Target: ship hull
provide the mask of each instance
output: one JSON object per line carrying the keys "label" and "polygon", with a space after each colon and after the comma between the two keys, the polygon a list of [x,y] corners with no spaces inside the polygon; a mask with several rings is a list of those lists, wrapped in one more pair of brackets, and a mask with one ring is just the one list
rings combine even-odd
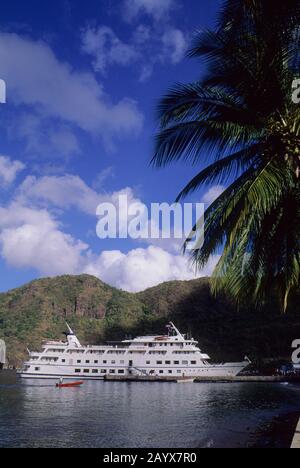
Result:
{"label": "ship hull", "polygon": [[[19,371],[18,374],[20,378],[27,379],[57,379],[61,377],[65,379],[72,379],[76,378],[82,380],[103,380],[106,375],[114,375],[108,368],[105,373],[96,375],[91,374],[87,375],[83,373],[76,373],[66,366],[57,366],[53,365],[46,368],[41,367],[39,371],[32,372],[26,371]],[[246,368],[250,364],[247,362],[242,362],[238,363],[232,363],[201,366],[202,367],[181,369],[182,371],[181,375],[185,377],[200,378],[230,378],[235,377]],[[153,369],[153,366],[147,370],[147,366],[142,366],[145,371],[143,375],[157,376],[160,369]],[[130,369],[127,367],[123,369],[122,376],[131,375],[141,375],[137,369]],[[169,368],[170,373],[169,377],[176,376],[177,368]],[[99,369],[94,369],[95,371]]]}

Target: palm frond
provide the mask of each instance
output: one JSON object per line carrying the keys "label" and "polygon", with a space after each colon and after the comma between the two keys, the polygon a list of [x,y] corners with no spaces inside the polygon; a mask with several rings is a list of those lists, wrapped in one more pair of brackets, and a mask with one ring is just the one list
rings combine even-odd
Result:
{"label": "palm frond", "polygon": [[179,194],[176,200],[177,203],[183,198],[195,191],[204,184],[213,184],[226,183],[229,178],[236,178],[240,172],[248,169],[251,164],[255,166],[258,161],[258,156],[262,149],[262,145],[258,144],[255,144],[250,147],[242,150],[218,160],[204,169],[191,180]]}
{"label": "palm frond", "polygon": [[[180,160],[201,165],[195,176],[184,188],[178,196],[179,200],[206,184],[229,184],[226,190],[211,205],[205,212],[204,243],[202,248],[194,251],[191,257],[198,268],[202,268],[214,253],[222,251],[221,258],[214,273],[212,282],[215,293],[224,288],[238,303],[247,300],[256,305],[263,302],[268,292],[273,288],[277,291],[279,300],[285,311],[291,293],[299,284],[300,264],[300,108],[291,102],[292,82],[300,64],[300,0],[286,0],[282,3],[271,0],[225,0],[216,31],[203,31],[197,34],[189,53],[191,57],[199,58],[207,64],[207,72],[204,78],[194,83],[174,87],[162,100],[158,109],[160,128],[156,141],[155,152],[152,163],[158,167]],[[185,249],[194,234],[193,230],[185,243]],[[194,229],[202,229],[203,225],[197,223]]]}

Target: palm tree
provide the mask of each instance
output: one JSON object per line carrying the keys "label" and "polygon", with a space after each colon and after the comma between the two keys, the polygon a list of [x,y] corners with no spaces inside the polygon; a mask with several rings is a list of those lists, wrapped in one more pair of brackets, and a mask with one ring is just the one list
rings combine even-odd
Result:
{"label": "palm tree", "polygon": [[[279,3],[272,0],[226,0],[221,13],[217,30],[198,33],[189,55],[206,60],[208,74],[200,81],[186,85],[177,85],[162,100],[159,107],[160,131],[157,137],[153,164],[160,167],[182,159],[194,165],[201,165],[201,169],[178,196],[178,201],[204,184],[223,183],[227,188],[205,212],[205,240],[202,248],[193,252],[193,259],[198,268],[203,267],[211,255],[219,251],[223,252],[212,278],[212,287],[215,292],[224,289],[240,303],[246,300],[258,305],[262,303],[272,288],[276,291],[282,306],[286,311],[290,293],[299,286],[300,274],[300,192],[299,188],[300,164],[300,107],[292,102],[292,82],[299,73],[300,17],[300,2],[296,0],[285,0]],[[208,161],[208,165],[203,170],[203,161]]]}

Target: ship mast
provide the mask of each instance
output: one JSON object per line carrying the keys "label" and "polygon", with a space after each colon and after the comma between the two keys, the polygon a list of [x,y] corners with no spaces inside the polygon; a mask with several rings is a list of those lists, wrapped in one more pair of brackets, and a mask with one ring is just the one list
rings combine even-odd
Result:
{"label": "ship mast", "polygon": [[185,340],[184,336],[182,335],[176,327],[173,322],[169,322],[169,323],[174,331],[175,331],[176,335],[182,339],[183,340]]}
{"label": "ship mast", "polygon": [[81,347],[81,344],[71,328],[67,322],[66,323],[69,333],[66,334],[67,340],[69,345],[74,345],[76,347]]}

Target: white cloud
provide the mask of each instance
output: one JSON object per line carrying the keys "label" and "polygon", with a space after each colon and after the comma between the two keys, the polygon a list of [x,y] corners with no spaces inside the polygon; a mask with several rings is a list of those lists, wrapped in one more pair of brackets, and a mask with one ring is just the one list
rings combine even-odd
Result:
{"label": "white cloud", "polygon": [[[129,187],[113,192],[104,192],[103,187],[98,185],[99,191],[90,187],[80,177],[72,175],[63,175],[61,176],[41,176],[43,177],[27,176],[16,192],[16,200],[24,205],[37,206],[41,208],[58,208],[64,210],[76,209],[84,213],[95,217],[95,225],[97,220],[96,215],[96,211],[99,204],[104,203],[110,203],[115,207],[117,218],[122,221],[127,222],[137,215],[128,215],[123,206],[119,206],[120,197],[125,195],[127,199],[128,209],[132,207],[134,213],[145,213],[146,220],[144,226],[143,238],[136,241],[160,247],[171,252],[181,252],[186,235],[182,232],[182,238],[174,237],[172,229],[171,239],[163,237],[163,228],[160,221],[155,219],[151,219],[151,206],[147,207],[142,201],[135,196],[133,189]],[[150,235],[151,231],[158,232],[160,237],[157,239],[152,239]],[[107,172],[100,174],[100,183],[101,177],[105,177],[111,173],[111,168],[107,168]]]}
{"label": "white cloud", "polygon": [[41,41],[35,41],[21,37],[15,34],[0,33],[0,73],[2,78],[6,80],[8,91],[8,100],[18,104],[23,104],[33,106],[39,110],[41,115],[53,118],[57,118],[74,125],[85,131],[101,135],[106,139],[114,135],[139,133],[143,122],[143,117],[138,108],[136,102],[126,97],[118,102],[112,102],[92,74],[74,71],[69,64],[59,61],[47,44]]}
{"label": "white cloud", "polygon": [[24,203],[32,202],[36,204],[43,204],[47,205],[51,204],[56,207],[65,209],[76,208],[86,213],[95,215],[97,205],[99,204],[101,197],[83,181],[80,177],[71,175],[65,175],[63,176],[46,176],[42,177],[28,176],[20,186],[17,193],[18,200],[22,201]]}
{"label": "white cloud", "polygon": [[[113,202],[116,206],[119,195],[127,195],[129,203],[137,203],[142,210],[146,208],[142,202],[134,197],[133,191],[129,188],[108,194],[99,193],[89,187],[83,180],[76,176],[66,175],[67,176],[27,177],[16,192],[15,200],[6,207],[0,207],[0,249],[2,257],[8,264],[16,268],[33,268],[42,275],[74,274],[89,273],[114,286],[130,291],[140,291],[165,281],[176,280],[189,280],[197,277],[210,276],[219,257],[213,256],[207,266],[201,271],[196,273],[188,258],[181,255],[177,243],[171,240],[154,241],[155,245],[149,240],[150,245],[145,248],[136,248],[125,254],[118,250],[112,251],[104,251],[97,256],[87,244],[65,232],[63,226],[49,209],[54,207],[62,210],[76,208],[88,214],[95,215],[96,206],[100,202]],[[119,212],[120,217],[125,216],[125,212]]]}
{"label": "white cloud", "polygon": [[89,187],[80,177],[72,175],[64,175],[62,176],[44,176],[42,177],[28,176],[19,187],[16,194],[17,200],[25,204],[32,203],[36,205],[52,206],[63,209],[68,209],[75,208],[89,215],[95,216],[97,207],[100,203],[104,203],[108,202],[113,203],[117,208],[119,196],[126,195],[129,203],[142,203],[136,199],[131,188],[125,188],[116,192],[106,193],[99,193],[95,190]]}
{"label": "white cloud", "polygon": [[82,265],[83,257],[86,253],[88,246],[61,231],[57,222],[46,210],[41,210],[30,208],[16,202],[14,202],[6,208],[0,208],[0,225],[1,231],[0,236],[1,250],[1,254],[8,264],[17,268],[33,268],[43,275],[50,275],[79,273]]}
{"label": "white cloud", "polygon": [[[98,219],[96,216],[96,211],[99,204],[104,203],[110,203],[115,208],[115,212],[118,220],[125,223],[129,222],[138,215],[144,214],[142,236],[137,239],[137,242],[156,246],[171,252],[181,252],[186,237],[186,233],[181,232],[182,227],[180,222],[180,231],[177,230],[175,238],[172,226],[170,235],[167,227],[164,228],[160,221],[152,217],[151,206],[146,206],[140,199],[136,197],[132,188],[128,187],[122,189],[114,192],[107,192],[103,191],[102,183],[103,179],[111,174],[112,168],[108,168],[100,176],[97,187],[92,188],[79,177],[74,175],[53,176],[49,175],[41,177],[31,176],[26,177],[15,193],[15,199],[24,205],[35,206],[48,209],[57,208],[63,210],[68,210],[75,209],[91,216],[95,217],[95,226]],[[127,211],[119,198],[126,195],[127,203]],[[158,232],[159,238],[151,238],[151,232]],[[142,227],[138,225],[137,229],[141,231]],[[192,230],[193,223],[190,227]],[[185,230],[189,227],[185,226]],[[163,231],[167,228],[167,232]]]}
{"label": "white cloud", "polygon": [[62,226],[46,209],[32,208],[18,202],[13,202],[6,208],[0,207],[0,242],[2,258],[11,266],[18,268],[34,268],[42,275],[49,275],[74,274],[89,273],[114,286],[130,291],[140,291],[165,281],[176,280],[187,280],[210,275],[219,257],[213,256],[206,268],[196,273],[186,257],[168,252],[157,246],[151,246],[132,250],[125,254],[119,251],[104,251],[98,256],[92,253],[87,244],[62,231]]}
{"label": "white cloud", "polygon": [[21,172],[25,167],[25,166],[21,161],[13,160],[6,156],[0,156],[0,182],[6,186],[10,185],[14,182],[19,172]]}
{"label": "white cloud", "polygon": [[194,268],[190,265],[189,260],[181,255],[174,255],[158,247],[151,246],[145,249],[135,249],[126,254],[119,251],[104,251],[101,255],[86,266],[85,272],[98,277],[108,283],[122,289],[133,292],[137,292],[156,285],[166,281],[177,280],[189,280],[205,276],[210,276],[219,258],[218,256],[212,257],[206,268],[199,272],[195,273]]}
{"label": "white cloud", "polygon": [[103,189],[103,187],[105,183],[109,178],[113,178],[114,176],[114,168],[113,166],[109,166],[101,171],[102,172],[98,173],[93,182],[93,187],[95,190],[98,189]]}
{"label": "white cloud", "polygon": [[108,66],[116,64],[124,66],[128,65],[137,60],[138,56],[138,52],[133,45],[130,45],[123,42],[118,38],[112,29],[106,26],[101,26],[97,28],[89,27],[82,33],[82,50],[86,53],[94,57],[93,64],[95,71],[105,72]]}
{"label": "white cloud", "polygon": [[176,64],[180,62],[184,58],[187,48],[187,42],[185,37],[182,31],[178,29],[173,29],[168,30],[163,36],[162,40],[164,48],[164,57],[168,57],[172,64]]}
{"label": "white cloud", "polygon": [[124,0],[124,17],[127,21],[131,21],[136,18],[140,14],[146,14],[151,16],[156,20],[160,20],[164,18],[170,11],[174,6],[174,0]]}
{"label": "white cloud", "polygon": [[202,200],[203,203],[210,205],[224,192],[225,188],[225,187],[220,185],[216,185],[212,187],[203,195]]}
{"label": "white cloud", "polygon": [[45,121],[44,117],[28,113],[14,120],[8,128],[8,134],[11,139],[19,138],[26,141],[25,151],[33,155],[39,155],[51,156],[52,161],[57,156],[61,156],[68,157],[80,153],[80,146],[77,138],[71,128],[67,125],[63,125],[60,123],[53,124],[50,118]]}
{"label": "white cloud", "polygon": [[57,151],[62,154],[66,156],[74,154],[81,152],[80,151],[79,143],[76,137],[72,132],[67,129],[62,128],[56,132],[50,133],[49,138],[50,145]]}
{"label": "white cloud", "polygon": [[140,44],[142,45],[148,42],[151,38],[152,32],[150,27],[143,24],[139,24],[133,34],[133,42],[136,44]]}
{"label": "white cloud", "polygon": [[140,24],[128,39],[126,43],[119,38],[112,29],[105,26],[94,27],[89,25],[82,33],[82,51],[91,56],[94,70],[103,74],[107,72],[110,66],[116,65],[125,67],[134,64],[139,72],[140,81],[145,81],[151,77],[155,65],[169,64],[176,65],[183,59],[187,48],[187,39],[184,33],[180,30],[170,26],[167,28],[144,26],[146,25]]}

